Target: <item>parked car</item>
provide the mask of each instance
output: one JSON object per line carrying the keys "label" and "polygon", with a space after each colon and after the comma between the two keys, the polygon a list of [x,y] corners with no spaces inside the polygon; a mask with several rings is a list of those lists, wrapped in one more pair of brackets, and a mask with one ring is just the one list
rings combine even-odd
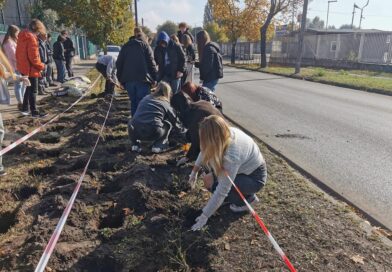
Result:
{"label": "parked car", "polygon": [[110,55],[116,58],[117,58],[121,49],[121,47],[120,46],[112,45],[108,45],[107,48],[107,55]]}

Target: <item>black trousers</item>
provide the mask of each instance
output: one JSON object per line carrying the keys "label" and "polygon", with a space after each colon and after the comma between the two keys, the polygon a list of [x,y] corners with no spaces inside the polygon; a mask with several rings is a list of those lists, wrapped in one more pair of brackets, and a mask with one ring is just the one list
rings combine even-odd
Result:
{"label": "black trousers", "polygon": [[165,120],[162,122],[164,123],[163,127],[158,127],[151,124],[138,124],[136,123],[132,124],[132,120],[129,120],[128,125],[128,129],[129,137],[132,143],[132,145],[136,144],[138,140],[143,141],[153,141],[153,147],[160,147],[168,143],[168,140],[172,127],[171,123]]}
{"label": "black trousers", "polygon": [[39,85],[39,78],[28,77],[31,84],[31,86],[26,87],[26,90],[24,95],[23,102],[22,110],[24,111],[28,111],[30,105],[31,114],[37,111],[36,106],[36,96],[38,91]]}
{"label": "black trousers", "polygon": [[73,57],[69,56],[67,57],[66,58],[66,69],[68,73],[69,78],[70,77],[73,77],[74,75],[73,71],[73,67],[71,66],[73,66],[72,61],[73,61]]}
{"label": "black trousers", "polygon": [[[114,93],[115,85],[111,80],[106,79],[105,87],[105,93],[109,94],[113,94]],[[106,78],[107,76],[107,66],[103,64],[99,63],[96,63],[96,69]]]}

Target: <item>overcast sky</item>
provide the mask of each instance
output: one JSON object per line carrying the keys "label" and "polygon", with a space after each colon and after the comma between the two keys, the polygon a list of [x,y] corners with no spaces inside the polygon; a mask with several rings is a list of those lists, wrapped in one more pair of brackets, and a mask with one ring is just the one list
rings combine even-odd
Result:
{"label": "overcast sky", "polygon": [[[138,0],[139,20],[144,17],[144,23],[154,31],[156,30],[156,26],[167,20],[171,20],[175,22],[185,21],[194,26],[201,26],[203,21],[204,6],[207,0]],[[372,28],[392,31],[392,0],[370,0],[368,6],[364,10],[364,18],[362,24],[362,28]],[[361,7],[366,4],[367,0],[338,0],[338,3],[330,3],[330,8],[329,25],[334,25],[338,27],[343,24],[351,24],[353,6],[354,2]],[[309,19],[318,16],[326,22],[327,12],[327,6],[328,0],[313,0],[309,5]],[[358,9],[355,18],[355,25],[359,24],[360,11]]]}

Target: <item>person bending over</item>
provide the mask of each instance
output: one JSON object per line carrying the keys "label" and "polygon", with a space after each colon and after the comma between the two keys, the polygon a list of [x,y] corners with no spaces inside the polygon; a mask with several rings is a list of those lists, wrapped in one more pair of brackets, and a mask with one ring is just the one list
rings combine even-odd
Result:
{"label": "person bending over", "polygon": [[204,186],[213,193],[210,199],[202,210],[202,214],[197,218],[195,224],[191,227],[194,231],[199,230],[207,223],[208,219],[222,204],[226,200],[230,203],[230,209],[234,212],[242,212],[247,211],[247,207],[240,197],[231,183],[228,177],[231,178],[250,204],[259,201],[255,193],[261,190],[266,183],[267,175],[267,170],[265,161],[257,145],[253,139],[237,128],[229,127],[228,123],[220,116],[213,115],[204,119],[201,123],[199,128],[200,138],[200,145],[201,151],[197,159],[189,179],[189,182],[193,187],[197,179],[197,175],[202,165],[212,169],[212,173],[205,175],[204,180]]}
{"label": "person bending over", "polygon": [[191,102],[191,98],[186,94],[182,92],[179,92],[172,97],[171,102],[172,107],[177,111],[177,115],[184,126],[188,129],[186,135],[186,140],[191,143],[191,146],[185,157],[177,161],[177,167],[189,161],[195,161],[200,151],[199,128],[199,124],[204,118],[209,116],[214,115],[222,116],[219,110],[210,103],[206,101],[200,101],[193,103]]}
{"label": "person bending over", "polygon": [[114,94],[115,84],[116,81],[117,83],[116,70],[116,59],[114,56],[108,55],[104,55],[99,57],[97,62],[96,64],[96,68],[102,75],[106,80],[104,94],[106,95],[110,95]]}
{"label": "person bending over", "polygon": [[135,114],[128,124],[129,135],[132,145],[132,151],[141,152],[140,141],[149,141],[153,142],[152,147],[152,153],[160,153],[166,151],[169,147],[169,142],[168,137],[173,127],[177,127],[177,119],[175,113],[170,105],[171,91],[170,85],[165,82],[160,82],[157,87],[156,91],[149,95],[143,98],[138,107]]}
{"label": "person bending over", "polygon": [[193,102],[196,102],[202,100],[206,101],[210,103],[222,112],[223,108],[222,107],[222,103],[219,99],[211,90],[206,87],[200,86],[195,84],[191,82],[187,82],[182,88],[182,91],[187,94],[191,98]]}

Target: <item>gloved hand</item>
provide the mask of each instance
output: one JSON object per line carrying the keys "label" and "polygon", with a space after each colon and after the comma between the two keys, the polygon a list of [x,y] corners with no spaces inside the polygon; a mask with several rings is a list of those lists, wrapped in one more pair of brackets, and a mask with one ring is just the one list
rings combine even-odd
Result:
{"label": "gloved hand", "polygon": [[197,217],[195,221],[197,222],[192,226],[191,230],[192,229],[193,231],[197,231],[202,229],[206,224],[208,220],[208,217],[203,214],[205,213],[203,213],[198,217]]}
{"label": "gloved hand", "polygon": [[22,76],[21,80],[26,87],[32,86],[31,85],[31,83],[27,76]]}
{"label": "gloved hand", "polygon": [[194,188],[198,175],[198,173],[193,171],[192,171],[189,177],[188,183],[189,183],[192,189]]}
{"label": "gloved hand", "polygon": [[186,157],[185,157],[181,158],[181,159],[177,161],[177,165],[176,166],[178,167],[182,165],[187,163],[189,159]]}

